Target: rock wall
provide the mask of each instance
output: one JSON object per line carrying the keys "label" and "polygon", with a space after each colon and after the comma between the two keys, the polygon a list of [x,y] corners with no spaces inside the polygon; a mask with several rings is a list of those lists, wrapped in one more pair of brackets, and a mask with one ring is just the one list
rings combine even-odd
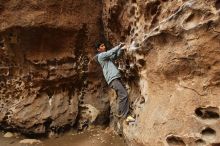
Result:
{"label": "rock wall", "polygon": [[220,102],[219,98],[220,72],[220,64],[219,35],[220,31],[219,18],[220,0],[179,0],[175,1],[163,0],[103,0],[83,0],[79,1],[69,0],[56,1],[52,0],[16,0],[1,0],[0,5],[0,116],[0,126],[5,129],[15,130],[28,134],[41,134],[53,131],[58,132],[68,126],[77,125],[80,130],[92,124],[103,124],[109,122],[110,108],[115,110],[115,96],[106,85],[99,67],[93,60],[95,52],[93,44],[96,40],[105,37],[114,44],[123,41],[128,45],[127,50],[123,56],[117,63],[122,72],[125,83],[128,90],[131,103],[132,113],[136,118],[136,122],[124,125],[123,130],[126,139],[130,145],[162,146],[187,145],[197,146],[208,145],[215,146],[220,145],[220,126],[219,114]]}
{"label": "rock wall", "polygon": [[136,122],[128,125],[124,125],[124,133],[129,145],[164,146],[184,146],[188,145],[193,146],[215,146],[220,145],[220,123],[219,114],[220,102],[219,98],[220,94],[220,62],[219,35],[220,29],[219,16],[220,0],[180,0],[176,1],[162,0],[130,0],[126,1],[120,0],[105,0],[103,6],[103,18],[106,37],[114,42],[121,41],[125,41],[128,46],[127,52],[123,60],[126,64],[124,71],[125,76],[134,74],[136,78],[128,78],[127,82],[131,90],[130,96],[136,117]]}
{"label": "rock wall", "polygon": [[108,122],[109,109],[108,92],[104,94],[100,94],[105,88],[102,75],[100,71],[95,63],[91,63],[92,70],[88,70],[88,64],[94,55],[95,51],[93,47],[94,42],[102,37],[102,26],[101,20],[102,4],[100,0],[79,0],[81,1],[67,0],[58,1],[50,0],[15,0],[1,0],[0,3],[0,94],[0,122],[2,128],[14,130],[27,134],[43,134],[52,131],[58,132],[68,126],[78,125],[79,130],[90,124],[103,124]]}

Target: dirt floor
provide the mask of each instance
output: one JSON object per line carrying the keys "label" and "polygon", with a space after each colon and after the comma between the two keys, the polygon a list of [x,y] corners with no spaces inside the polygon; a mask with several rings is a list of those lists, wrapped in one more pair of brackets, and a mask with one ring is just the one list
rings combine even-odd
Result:
{"label": "dirt floor", "polygon": [[19,141],[25,139],[24,137],[20,136],[14,136],[10,138],[7,138],[3,137],[4,133],[2,132],[1,131],[0,138],[0,146],[27,146],[31,145],[42,146],[126,146],[125,142],[124,142],[123,138],[120,137],[106,130],[96,129],[92,129],[81,133],[76,133],[75,131],[71,131],[62,135],[56,136],[51,137],[53,138],[43,139],[39,139],[43,143],[37,144],[20,144]]}

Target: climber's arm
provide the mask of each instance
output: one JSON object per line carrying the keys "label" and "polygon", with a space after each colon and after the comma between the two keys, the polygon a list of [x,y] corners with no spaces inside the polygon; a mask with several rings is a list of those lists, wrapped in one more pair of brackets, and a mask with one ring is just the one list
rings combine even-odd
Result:
{"label": "climber's arm", "polygon": [[106,52],[100,53],[99,56],[100,61],[101,60],[111,59],[115,59],[119,56],[117,55],[120,55],[121,51],[121,47],[125,44],[119,44],[119,45]]}
{"label": "climber's arm", "polygon": [[110,57],[111,60],[115,60],[120,56],[122,52],[122,48],[121,48],[111,56]]}

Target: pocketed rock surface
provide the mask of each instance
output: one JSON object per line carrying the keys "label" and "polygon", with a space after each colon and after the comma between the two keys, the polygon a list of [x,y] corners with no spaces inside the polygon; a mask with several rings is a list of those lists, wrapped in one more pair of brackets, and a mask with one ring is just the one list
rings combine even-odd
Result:
{"label": "pocketed rock surface", "polygon": [[96,40],[105,38],[115,45],[121,41],[126,43],[127,49],[117,63],[122,73],[131,103],[132,113],[137,121],[123,126],[123,132],[128,145],[143,146],[192,146],[215,146],[220,145],[220,121],[219,117],[220,99],[220,46],[219,42],[220,26],[219,14],[220,0],[180,0],[176,1],[162,0],[87,0],[75,1],[71,0],[55,1],[23,0],[13,1],[2,0],[0,4],[0,107],[0,118],[1,126],[5,129],[15,129],[21,133],[32,134],[42,134],[60,130],[69,126],[76,125],[80,130],[92,124],[104,124],[112,120],[111,114],[116,109],[115,94],[107,87],[98,64],[93,59],[95,52],[93,45]]}
{"label": "pocketed rock surface", "polygon": [[93,58],[95,50],[93,47],[94,42],[100,38],[101,34],[101,11],[102,6],[99,0],[84,0],[78,1],[70,0],[57,1],[51,0],[47,1],[36,0],[38,1],[20,0],[16,1],[12,0],[8,1],[0,1],[0,99],[0,126],[5,129],[14,130],[26,134],[44,134],[52,131],[59,132],[66,128],[75,125],[80,129],[82,129],[90,124],[103,124],[108,122],[109,108],[108,93],[99,94],[105,89],[105,82],[101,80],[102,78],[101,70],[97,69],[94,63],[89,66],[94,69],[88,72],[88,63]]}
{"label": "pocketed rock surface", "polygon": [[[124,72],[127,76],[128,84],[131,90],[130,95],[131,100],[137,98],[133,103],[136,122],[124,127],[124,133],[130,145],[163,146],[179,146],[220,145],[220,125],[219,112],[220,102],[219,98],[220,92],[220,52],[219,35],[220,25],[219,16],[220,0],[181,0],[177,1],[161,0],[147,0],[143,1],[139,0],[124,1],[120,0],[107,0],[104,4],[105,6],[103,16],[106,36],[113,41],[119,40],[125,41],[128,46],[128,50],[123,61],[128,64],[124,67]],[[128,78],[135,74],[138,79]],[[140,95],[135,92],[131,92],[135,89],[140,92]]]}

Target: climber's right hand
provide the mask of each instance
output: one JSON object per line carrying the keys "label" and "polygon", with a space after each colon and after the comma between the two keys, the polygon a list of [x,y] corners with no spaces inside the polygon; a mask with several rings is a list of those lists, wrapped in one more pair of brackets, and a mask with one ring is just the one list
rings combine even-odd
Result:
{"label": "climber's right hand", "polygon": [[126,43],[120,42],[119,47],[122,48],[125,44]]}
{"label": "climber's right hand", "polygon": [[123,45],[125,46],[121,47],[122,50],[127,50],[127,46]]}

